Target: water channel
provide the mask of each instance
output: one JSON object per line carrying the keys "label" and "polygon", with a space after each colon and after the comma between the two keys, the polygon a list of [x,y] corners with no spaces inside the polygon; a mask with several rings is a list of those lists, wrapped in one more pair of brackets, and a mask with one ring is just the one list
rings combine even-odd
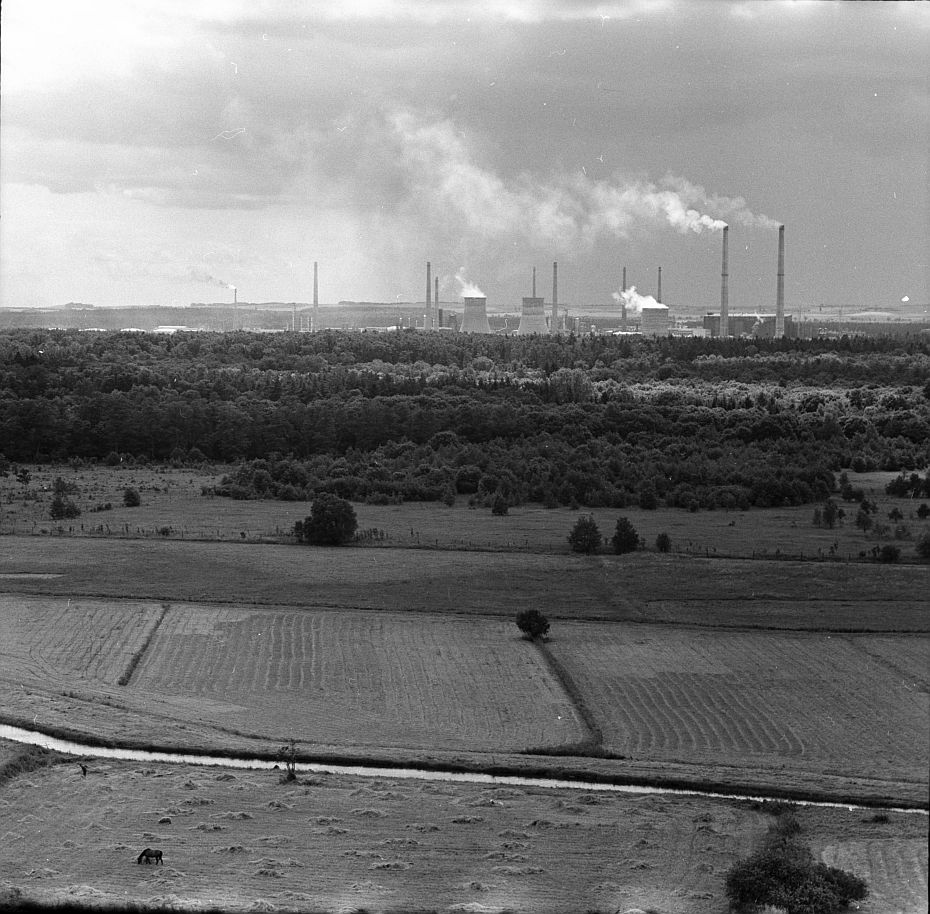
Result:
{"label": "water channel", "polygon": [[[422,769],[407,767],[379,767],[322,763],[300,762],[295,766],[299,772],[349,775],[359,777],[426,780],[426,781],[578,790],[645,795],[696,797],[731,800],[768,801],[785,798],[761,795],[753,796],[700,790],[561,779]],[[39,731],[0,724],[0,738],[44,748],[65,754],[126,761],[181,764],[238,769],[272,769],[280,764],[269,760],[117,748],[91,746],[50,736]],[[881,809],[927,815],[927,810],[836,802],[805,800],[789,800],[797,805],[852,810]]]}

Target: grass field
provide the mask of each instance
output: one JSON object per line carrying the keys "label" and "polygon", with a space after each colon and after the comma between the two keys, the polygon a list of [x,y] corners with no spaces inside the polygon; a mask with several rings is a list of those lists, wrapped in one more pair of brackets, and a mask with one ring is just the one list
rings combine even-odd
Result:
{"label": "grass field", "polygon": [[[282,786],[276,772],[223,772],[168,765],[92,762],[86,780],[71,763],[17,777],[0,792],[3,823],[0,838],[0,884],[17,885],[30,897],[115,903],[128,897],[189,907],[211,903],[238,910],[396,910],[565,912],[650,910],[664,914],[724,914],[723,873],[740,856],[746,855],[771,820],[744,804],[682,798],[632,797],[557,790],[507,788],[323,775]],[[869,813],[804,809],[798,813],[805,837],[825,860],[841,862],[869,880],[873,896],[860,909],[865,914],[926,911],[925,818],[895,814],[876,824]],[[136,865],[136,855],[145,846],[164,849],[164,867]]]}
{"label": "grass field", "polygon": [[[683,760],[709,765],[735,764],[742,768],[795,769],[925,783],[930,756],[925,736],[930,720],[930,695],[910,675],[906,680],[889,674],[886,664],[872,657],[878,651],[874,640],[853,636],[767,632],[684,631],[663,627],[566,622],[548,647],[570,675],[602,733],[605,749],[632,757]],[[930,658],[930,638],[902,636],[882,639],[880,649],[891,655],[897,651],[914,663]]]}
{"label": "grass field", "polygon": [[[681,509],[642,510],[638,508],[571,511],[565,508],[547,510],[538,505],[515,506],[506,517],[495,517],[486,509],[469,509],[463,496],[453,508],[437,503],[409,503],[397,506],[355,505],[360,530],[380,530],[385,536],[376,543],[392,547],[568,553],[567,536],[580,513],[592,513],[606,541],[611,538],[618,516],[627,516],[651,550],[660,531],[670,534],[673,551],[706,556],[770,557],[782,556],[829,557],[858,561],[860,553],[884,542],[896,542],[905,560],[913,558],[913,538],[930,528],[930,520],[920,520],[915,513],[920,502],[885,496],[884,485],[897,474],[885,473],[850,474],[850,481],[880,506],[877,518],[893,527],[886,514],[894,508],[900,510],[912,539],[896,540],[864,534],[853,523],[856,505],[845,503],[846,519],[833,530],[812,525],[813,506],[691,513]],[[202,487],[214,485],[228,468],[210,467],[199,470],[156,467],[42,466],[31,468],[33,479],[25,488],[12,476],[0,477],[0,533],[48,535],[60,529],[69,535],[142,536],[192,539],[282,541],[310,511],[306,502],[246,501],[201,496]],[[84,510],[80,518],[52,522],[49,515],[53,481],[59,476],[78,487],[81,493],[72,497]],[[138,489],[142,504],[136,508],[124,508],[122,496],[126,486]],[[92,508],[109,502],[113,510],[95,512]]]}

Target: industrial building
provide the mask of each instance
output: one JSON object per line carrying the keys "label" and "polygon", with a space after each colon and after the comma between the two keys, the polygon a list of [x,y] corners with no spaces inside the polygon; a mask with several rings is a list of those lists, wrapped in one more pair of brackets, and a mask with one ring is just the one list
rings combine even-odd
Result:
{"label": "industrial building", "polygon": [[666,336],[669,331],[669,308],[665,305],[658,303],[654,305],[644,305],[641,309],[640,330],[643,335],[654,336]]}
{"label": "industrial building", "polygon": [[[729,313],[728,318],[728,335],[734,337],[754,337],[771,339],[777,337],[777,325],[778,315],[774,313]],[[719,314],[707,313],[703,319],[703,328],[713,337],[721,337],[721,318]],[[783,314],[783,336],[791,338],[797,337],[797,329],[791,316]]]}

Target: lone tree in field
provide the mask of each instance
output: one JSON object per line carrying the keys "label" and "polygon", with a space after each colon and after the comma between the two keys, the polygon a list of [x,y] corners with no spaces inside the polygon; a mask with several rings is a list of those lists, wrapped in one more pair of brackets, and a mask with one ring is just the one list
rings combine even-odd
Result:
{"label": "lone tree in field", "polygon": [[637,550],[639,545],[639,538],[637,532],[627,517],[620,517],[617,521],[614,534],[611,540],[613,551],[617,554],[624,554]]}
{"label": "lone tree in field", "polygon": [[141,503],[141,499],[138,490],[132,487],[125,487],[123,493],[123,502],[126,507],[138,507]]}
{"label": "lone tree in field", "polygon": [[525,636],[531,640],[535,640],[546,635],[550,627],[547,619],[538,611],[534,609],[530,609],[518,613],[516,617],[516,623],[519,629],[523,632]]}
{"label": "lone tree in field", "polygon": [[314,499],[311,508],[311,515],[303,521],[295,522],[294,533],[299,542],[304,542],[314,545],[341,545],[351,540],[357,530],[357,518],[353,507],[349,502],[332,494],[322,493]]}
{"label": "lone tree in field", "polygon": [[588,554],[596,553],[600,547],[602,540],[601,534],[592,515],[585,515],[578,518],[568,538],[569,543],[573,551]]}
{"label": "lone tree in field", "polygon": [[671,548],[671,541],[669,535],[665,532],[661,532],[656,539],[656,547],[659,552],[668,553]]}

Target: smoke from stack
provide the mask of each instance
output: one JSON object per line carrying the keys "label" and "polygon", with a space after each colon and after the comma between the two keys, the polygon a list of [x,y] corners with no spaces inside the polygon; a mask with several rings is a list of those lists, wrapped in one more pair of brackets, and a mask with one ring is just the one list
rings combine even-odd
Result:
{"label": "smoke from stack", "polygon": [[464,298],[471,297],[484,299],[485,295],[479,287],[465,278],[465,268],[461,267],[455,275],[455,279],[459,286],[459,294]]}
{"label": "smoke from stack", "polygon": [[721,286],[721,301],[719,337],[726,337],[729,335],[728,330],[728,227],[723,227],[722,261]]}
{"label": "smoke from stack", "polygon": [[635,285],[612,294],[613,299],[620,303],[625,322],[627,314],[640,315],[644,307],[662,308],[666,307],[655,298],[647,295],[645,296],[637,293]]}
{"label": "smoke from stack", "polygon": [[784,253],[785,225],[779,226],[778,245],[776,309],[775,338],[784,338]]}

